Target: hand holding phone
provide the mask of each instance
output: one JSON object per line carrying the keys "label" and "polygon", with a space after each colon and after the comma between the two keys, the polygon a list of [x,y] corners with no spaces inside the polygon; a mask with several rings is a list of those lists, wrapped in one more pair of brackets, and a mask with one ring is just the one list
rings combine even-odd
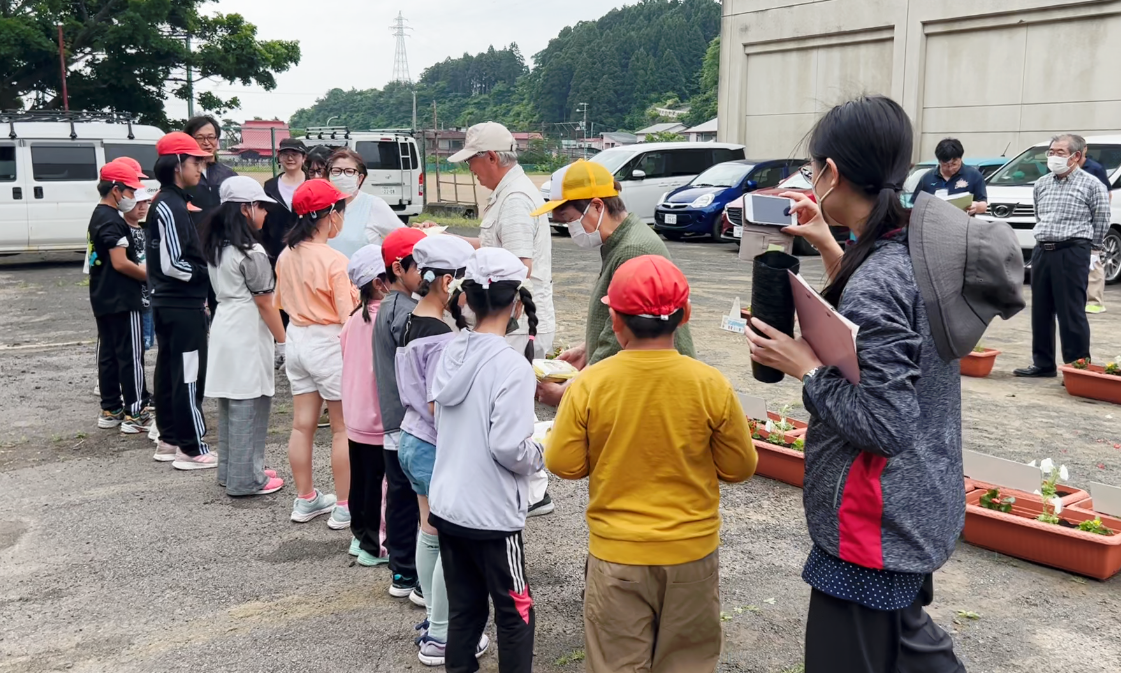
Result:
{"label": "hand holding phone", "polygon": [[745,219],[754,224],[786,227],[798,225],[797,215],[793,210],[794,203],[791,199],[779,196],[773,196],[753,194],[748,194],[745,198],[745,212],[750,206],[750,211],[745,213]]}

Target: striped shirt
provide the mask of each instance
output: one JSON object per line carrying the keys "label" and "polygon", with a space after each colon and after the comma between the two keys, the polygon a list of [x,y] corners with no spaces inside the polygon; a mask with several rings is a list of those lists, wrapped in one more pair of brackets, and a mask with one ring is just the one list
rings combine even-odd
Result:
{"label": "striped shirt", "polygon": [[1076,168],[1065,176],[1059,177],[1052,173],[1043,176],[1035,183],[1034,198],[1037,220],[1033,233],[1038,242],[1058,242],[1074,239],[1084,239],[1091,240],[1092,249],[1101,250],[1111,216],[1109,195],[1101,182],[1085,171]]}

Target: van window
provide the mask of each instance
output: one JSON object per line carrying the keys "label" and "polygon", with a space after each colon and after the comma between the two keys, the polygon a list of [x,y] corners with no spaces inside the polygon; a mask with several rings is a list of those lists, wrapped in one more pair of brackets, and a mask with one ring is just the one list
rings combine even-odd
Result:
{"label": "van window", "polygon": [[401,148],[396,141],[357,141],[355,151],[361,156],[368,170],[409,170],[419,167],[414,144],[408,142],[408,154],[404,166],[402,166]]}
{"label": "van window", "polygon": [[53,181],[96,181],[98,177],[98,170],[94,146],[90,145],[64,144],[66,145],[36,144],[31,146],[33,176],[36,181],[48,182]]}
{"label": "van window", "polygon": [[674,150],[669,153],[671,157],[670,166],[670,175],[675,177],[699,175],[713,165],[713,149],[685,149],[683,150]]}
{"label": "van window", "polygon": [[154,167],[157,157],[157,153],[154,145],[140,144],[104,143],[103,145],[106,163],[110,162],[121,157],[129,157],[139,162],[144,173],[150,177],[154,177]]}
{"label": "van window", "polygon": [[648,152],[636,158],[631,164],[625,174],[623,178],[630,178],[634,170],[640,170],[644,172],[647,179],[652,178],[657,178],[668,177],[670,174],[668,170],[669,156],[667,152]]}
{"label": "van window", "polygon": [[714,165],[720,163],[736,160],[743,160],[745,157],[743,149],[713,148],[712,150],[713,156],[712,161]]}
{"label": "van window", "polygon": [[16,148],[12,145],[0,145],[0,182],[12,182],[16,180],[17,172],[15,153]]}

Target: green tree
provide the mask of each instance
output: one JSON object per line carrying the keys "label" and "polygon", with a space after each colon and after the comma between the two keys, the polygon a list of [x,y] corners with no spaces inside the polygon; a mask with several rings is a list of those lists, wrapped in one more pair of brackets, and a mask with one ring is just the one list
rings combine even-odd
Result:
{"label": "green tree", "polygon": [[706,51],[699,76],[700,93],[688,101],[690,111],[685,117],[683,121],[691,126],[698,125],[717,116],[718,106],[718,97],[720,46],[720,37],[716,36],[710,43]]}
{"label": "green tree", "polygon": [[645,142],[651,143],[662,142],[683,142],[687,140],[685,136],[678,133],[668,132],[659,132],[657,133],[651,133],[646,136]]}
{"label": "green tree", "polygon": [[[127,111],[138,114],[143,122],[169,127],[163,104],[170,95],[185,101],[189,96],[184,69],[191,65],[197,81],[211,79],[275,89],[275,73],[283,72],[299,62],[300,51],[297,41],[257,40],[255,26],[238,14],[201,15],[199,9],[210,0],[165,0],[161,1],[117,0],[27,0],[23,2],[0,1],[0,109],[31,107],[61,109],[63,105],[57,41],[57,24],[63,25],[67,70],[67,86],[71,108]],[[223,100],[211,92],[196,93],[196,102],[203,108],[220,114],[240,106],[237,97]],[[184,37],[191,34],[194,48],[188,52]]]}

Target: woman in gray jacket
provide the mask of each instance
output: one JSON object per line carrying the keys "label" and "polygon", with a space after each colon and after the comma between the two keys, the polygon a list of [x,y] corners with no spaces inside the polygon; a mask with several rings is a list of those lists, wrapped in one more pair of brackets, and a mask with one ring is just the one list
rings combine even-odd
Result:
{"label": "woman in gray jacket", "polygon": [[[813,546],[802,577],[812,587],[805,645],[806,673],[893,673],[897,671],[957,672],[966,670],[954,653],[952,639],[923,611],[933,598],[932,573],[949,559],[965,517],[960,425],[961,401],[958,362],[940,358],[907,246],[909,211],[902,207],[898,192],[909,168],[912,146],[912,125],[899,105],[885,96],[858,98],[832,109],[820,120],[811,135],[812,189],[816,201],[790,193],[802,224],[787,231],[804,237],[819,249],[831,280],[822,296],[859,327],[856,346],[860,370],[859,383],[851,383],[834,367],[825,367],[805,341],[790,338],[755,320],[767,337],[748,334],[753,359],[803,380],[803,401],[811,416],[805,447],[806,467],[804,505]],[[848,227],[857,239],[843,252],[829,233],[828,225]]]}

